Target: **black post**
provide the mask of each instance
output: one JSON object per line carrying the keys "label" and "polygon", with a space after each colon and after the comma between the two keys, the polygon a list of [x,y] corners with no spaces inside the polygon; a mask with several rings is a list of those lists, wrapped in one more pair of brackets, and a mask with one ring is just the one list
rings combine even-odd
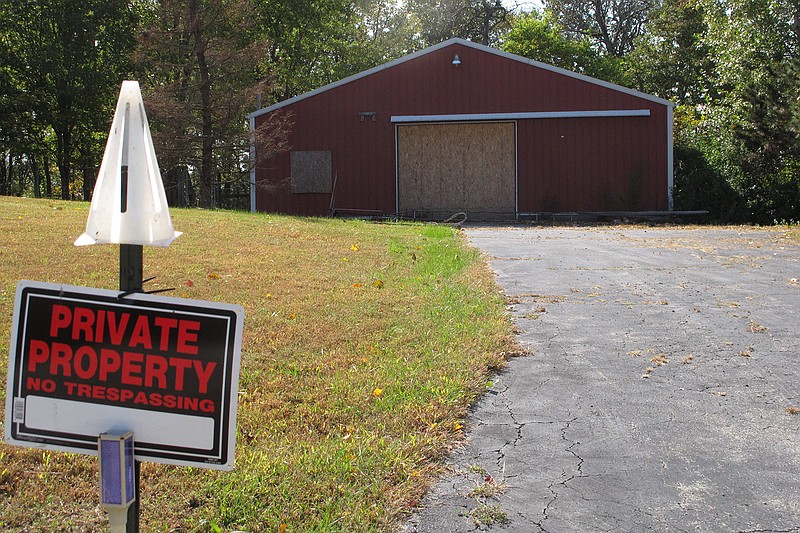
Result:
{"label": "black post", "polygon": [[[141,292],[143,284],[143,245],[120,244],[120,274],[119,287],[121,292]],[[127,511],[126,533],[139,533],[140,498],[141,462],[135,461],[134,471],[135,487],[136,496],[132,504]],[[134,446],[136,437],[134,434]]]}
{"label": "black post", "polygon": [[127,292],[141,292],[143,283],[143,245],[120,244],[120,291]]}

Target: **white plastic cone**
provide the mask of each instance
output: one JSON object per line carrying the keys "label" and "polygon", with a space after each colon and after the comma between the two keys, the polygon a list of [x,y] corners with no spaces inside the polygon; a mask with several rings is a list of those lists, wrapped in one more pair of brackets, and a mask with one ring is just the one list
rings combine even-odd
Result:
{"label": "white plastic cone", "polygon": [[167,246],[182,233],[174,231],[138,82],[134,81],[123,81],[120,94],[94,191],[85,233],[75,241],[75,246],[106,243]]}

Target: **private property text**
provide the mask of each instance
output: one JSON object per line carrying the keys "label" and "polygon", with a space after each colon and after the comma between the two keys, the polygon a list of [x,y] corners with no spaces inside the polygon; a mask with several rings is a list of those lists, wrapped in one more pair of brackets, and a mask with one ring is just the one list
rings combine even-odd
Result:
{"label": "private property text", "polygon": [[216,409],[215,401],[206,397],[219,363],[198,359],[198,341],[202,322],[155,314],[135,314],[75,305],[52,304],[48,339],[36,338],[29,341],[25,384],[29,391],[41,391],[67,397],[88,399],[108,403],[134,404],[156,408],[213,413]]}

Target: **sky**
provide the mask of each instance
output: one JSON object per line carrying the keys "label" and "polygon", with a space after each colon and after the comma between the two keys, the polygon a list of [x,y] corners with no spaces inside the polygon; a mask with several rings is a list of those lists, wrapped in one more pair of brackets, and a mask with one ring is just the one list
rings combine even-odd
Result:
{"label": "sky", "polygon": [[544,3],[540,0],[502,0],[503,5],[508,9],[515,11],[531,11],[532,8],[542,9]]}

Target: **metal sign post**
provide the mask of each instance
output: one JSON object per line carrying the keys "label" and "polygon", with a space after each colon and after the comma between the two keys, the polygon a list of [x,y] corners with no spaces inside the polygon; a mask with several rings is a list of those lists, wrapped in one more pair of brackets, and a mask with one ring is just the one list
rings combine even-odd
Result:
{"label": "metal sign post", "polygon": [[141,292],[143,288],[143,246],[132,244],[120,244],[120,266],[119,289],[124,293],[128,293]]}
{"label": "metal sign post", "polygon": [[[142,292],[143,287],[143,246],[136,244],[120,244],[120,266],[119,289],[124,293]],[[133,500],[127,508],[127,519],[125,523],[125,533],[139,533],[141,461],[135,460],[133,468],[134,490]]]}

